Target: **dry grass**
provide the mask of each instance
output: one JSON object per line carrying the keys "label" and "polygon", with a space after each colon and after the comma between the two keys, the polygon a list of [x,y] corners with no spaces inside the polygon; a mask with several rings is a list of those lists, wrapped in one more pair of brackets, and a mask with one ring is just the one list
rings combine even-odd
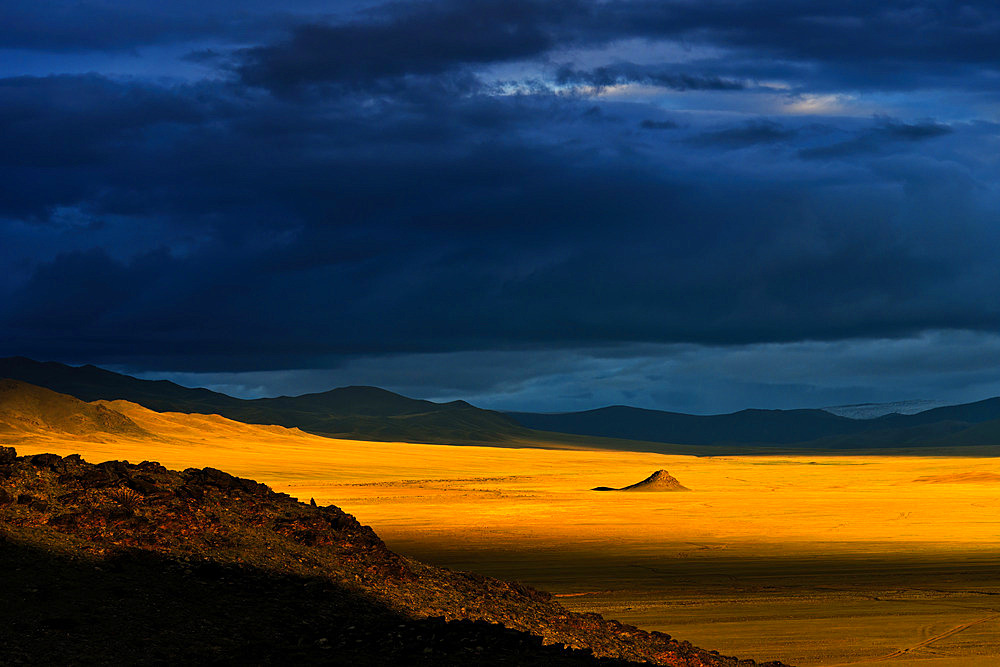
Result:
{"label": "dry grass", "polygon": [[[214,416],[159,414],[121,401],[109,403],[157,438],[102,437],[75,438],[64,434],[7,435],[1,439],[22,452],[82,453],[86,459],[157,460],[171,468],[212,466],[261,481],[297,497],[338,505],[374,527],[391,547],[435,563],[517,578],[564,595],[564,603],[576,609],[594,609],[730,653],[807,665],[849,664],[886,657],[879,664],[918,664],[924,667],[1000,664],[1000,576],[996,575],[1000,545],[1000,459],[980,458],[855,456],[697,457],[618,452],[462,447],[331,440],[277,427],[249,426]],[[626,487],[664,467],[693,493],[631,494],[591,492],[592,486]]]}

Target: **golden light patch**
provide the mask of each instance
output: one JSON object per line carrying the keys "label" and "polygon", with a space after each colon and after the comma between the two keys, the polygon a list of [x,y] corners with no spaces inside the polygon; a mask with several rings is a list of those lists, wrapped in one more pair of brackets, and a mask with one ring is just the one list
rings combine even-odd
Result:
{"label": "golden light patch", "polygon": [[[35,432],[2,436],[21,453],[79,453],[92,463],[108,459],[155,460],[173,469],[211,466],[261,481],[302,500],[338,505],[373,527],[393,549],[439,564],[522,580],[562,595],[564,604],[578,610],[594,610],[728,653],[805,665],[829,665],[878,660],[883,664],[907,664],[919,656],[927,667],[1000,664],[1000,623],[995,616],[1000,585],[995,573],[1000,563],[1000,461],[991,458],[854,456],[701,457],[628,452],[467,447],[329,439],[275,426],[246,425],[216,416],[157,413],[124,401],[102,402],[127,416],[154,437],[87,436]],[[623,488],[665,468],[689,493],[616,493],[591,491],[596,486]]]}

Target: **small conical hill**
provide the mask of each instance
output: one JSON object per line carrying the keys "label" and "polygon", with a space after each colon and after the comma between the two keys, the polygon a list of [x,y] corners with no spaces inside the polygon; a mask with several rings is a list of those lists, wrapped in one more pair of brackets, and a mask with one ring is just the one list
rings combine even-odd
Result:
{"label": "small conical hill", "polygon": [[655,472],[647,478],[639,482],[619,489],[615,489],[610,487],[597,487],[591,490],[604,491],[660,492],[689,491],[691,490],[684,486],[666,470],[660,469]]}

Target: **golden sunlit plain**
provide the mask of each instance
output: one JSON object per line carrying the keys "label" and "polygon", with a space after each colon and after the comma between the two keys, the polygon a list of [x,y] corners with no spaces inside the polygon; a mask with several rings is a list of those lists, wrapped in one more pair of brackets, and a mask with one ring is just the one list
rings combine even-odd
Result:
{"label": "golden sunlit plain", "polygon": [[[433,563],[522,581],[556,593],[568,608],[598,612],[729,654],[806,666],[864,664],[942,666],[1000,664],[1000,589],[995,580],[1000,542],[1000,462],[993,458],[869,456],[744,456],[700,457],[626,452],[472,447],[336,440],[274,426],[249,425],[214,416],[157,413],[124,401],[98,402],[124,414],[151,435],[72,435],[39,428],[0,433],[0,441],[23,453],[81,454],[92,463],[108,459],[155,460],[172,469],[210,466],[267,483],[302,500],[337,505],[371,525],[393,550]],[[593,486],[625,487],[660,469],[667,469],[690,493],[597,493]]]}

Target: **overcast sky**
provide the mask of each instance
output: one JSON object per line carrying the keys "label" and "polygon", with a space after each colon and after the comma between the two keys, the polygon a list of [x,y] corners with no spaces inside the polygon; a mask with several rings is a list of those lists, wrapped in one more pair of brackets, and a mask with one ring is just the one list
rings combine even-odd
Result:
{"label": "overcast sky", "polygon": [[619,403],[701,413],[925,398],[959,402],[1000,394],[1000,8],[996,2],[533,0],[392,2],[219,0],[5,0],[0,7],[0,296],[0,354],[96,365],[252,396],[304,393],[346,384],[374,384],[426,399],[466,398],[484,407],[563,411]]}

